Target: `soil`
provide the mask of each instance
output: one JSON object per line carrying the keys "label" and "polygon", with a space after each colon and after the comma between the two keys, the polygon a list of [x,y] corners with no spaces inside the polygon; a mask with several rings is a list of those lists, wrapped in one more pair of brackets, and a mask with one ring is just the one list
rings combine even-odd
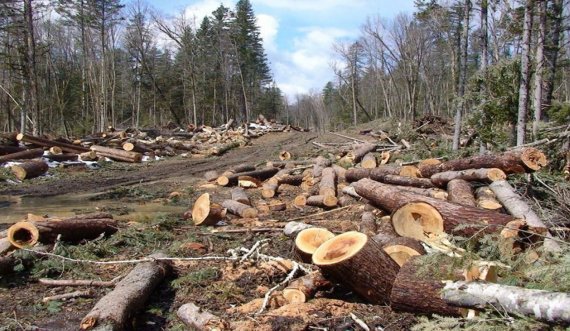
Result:
{"label": "soil", "polygon": [[[269,160],[276,160],[280,151],[288,150],[298,157],[315,156],[324,152],[312,147],[311,141],[348,142],[339,136],[293,132],[288,133],[272,133],[253,140],[249,146],[233,150],[222,156],[198,159],[180,156],[160,161],[137,164],[108,163],[98,170],[76,171],[56,171],[54,176],[34,179],[21,184],[0,183],[0,195],[44,197],[49,203],[49,196],[102,193],[97,197],[102,204],[125,200],[127,211],[110,210],[114,215],[122,214],[120,230],[111,237],[78,245],[59,243],[55,253],[81,259],[98,260],[114,260],[140,258],[159,251],[178,257],[197,257],[205,255],[227,256],[228,249],[251,247],[257,242],[264,239],[270,240],[263,250],[264,254],[294,260],[290,241],[280,230],[261,233],[212,233],[211,228],[197,227],[177,213],[145,220],[129,219],[129,212],[140,204],[156,202],[189,207],[199,194],[208,191],[217,203],[229,197],[229,189],[217,187],[204,188],[203,172],[211,170],[221,171],[241,163],[262,164]],[[261,261],[245,263],[211,261],[175,262],[173,272],[161,283],[127,329],[132,330],[187,330],[176,316],[177,309],[184,303],[191,302],[229,321],[233,330],[311,330],[318,329],[341,330],[355,330],[359,329],[351,313],[365,322],[372,328],[381,327],[385,330],[408,330],[417,320],[410,314],[395,313],[385,306],[370,305],[342,286],[337,286],[305,304],[285,305],[277,290],[270,301],[269,309],[261,315],[255,315],[267,290],[285,279],[289,272]],[[81,320],[102,296],[109,292],[110,288],[94,288],[94,297],[42,303],[42,297],[79,290],[71,287],[50,287],[37,283],[38,278],[109,280],[128,273],[133,265],[112,265],[74,264],[53,258],[40,258],[30,253],[18,252],[17,272],[0,277],[0,330],[77,330]],[[310,216],[323,210],[313,207],[298,209],[290,207],[285,211],[261,215],[257,220],[247,220],[230,217],[227,223],[234,226],[266,226],[306,216],[316,223],[321,222],[336,233],[356,228],[362,206],[355,205],[346,209],[318,217]],[[285,187],[277,199],[289,202],[299,193],[298,188]],[[250,200],[262,201],[260,190],[249,190]],[[87,209],[81,212],[96,211]]]}

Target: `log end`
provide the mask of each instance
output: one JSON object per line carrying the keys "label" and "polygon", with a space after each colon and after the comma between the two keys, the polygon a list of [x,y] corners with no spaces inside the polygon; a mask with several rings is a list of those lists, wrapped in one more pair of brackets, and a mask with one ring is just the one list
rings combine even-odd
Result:
{"label": "log end", "polygon": [[499,180],[503,180],[507,178],[507,177],[504,171],[500,169],[496,168],[490,168],[487,173],[489,180],[494,181]]}
{"label": "log end", "polygon": [[521,159],[528,169],[536,171],[547,165],[548,163],[547,159],[544,153],[539,150],[535,148],[526,148],[521,155]]}
{"label": "log end", "polygon": [[227,176],[223,175],[217,178],[216,183],[221,186],[227,186],[229,183],[229,178]]}
{"label": "log end", "polygon": [[38,242],[39,238],[39,231],[37,227],[33,223],[27,222],[17,222],[8,229],[7,237],[11,244],[16,247],[21,248],[32,246]]}
{"label": "log end", "polygon": [[312,261],[314,265],[320,266],[333,265],[350,258],[357,253],[364,247],[368,240],[368,238],[365,234],[355,231],[349,231],[328,240],[320,245],[315,251],[312,256]]}
{"label": "log end", "polygon": [[301,259],[304,262],[310,263],[313,253],[325,242],[335,236],[332,232],[324,228],[310,228],[302,230],[298,233],[295,239],[295,248],[298,254],[297,254]]}
{"label": "log end", "polygon": [[442,217],[436,208],[425,202],[411,202],[403,205],[394,212],[391,217],[395,231],[401,236],[407,237],[423,241],[427,240],[431,234],[436,236],[444,233],[444,222]]}
{"label": "log end", "polygon": [[401,267],[412,257],[415,256],[422,255],[421,253],[411,247],[403,245],[391,245],[383,248],[386,253]]}

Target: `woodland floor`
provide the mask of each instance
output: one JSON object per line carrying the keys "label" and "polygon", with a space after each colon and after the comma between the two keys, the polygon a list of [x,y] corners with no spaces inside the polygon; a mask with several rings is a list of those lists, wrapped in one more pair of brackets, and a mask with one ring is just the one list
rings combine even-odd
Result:
{"label": "woodland floor", "polygon": [[[268,238],[272,241],[265,250],[265,254],[287,258],[292,258],[290,241],[278,231],[258,234],[213,234],[205,227],[196,227],[181,218],[181,213],[165,214],[157,217],[129,219],[129,213],[139,205],[157,201],[182,207],[190,207],[197,196],[207,190],[197,187],[203,182],[202,175],[209,170],[223,170],[242,163],[261,164],[268,160],[276,160],[280,150],[289,150],[297,156],[316,156],[320,152],[309,143],[317,138],[322,142],[348,142],[343,138],[328,134],[319,136],[314,133],[270,133],[254,140],[246,147],[233,150],[222,156],[199,159],[187,159],[180,156],[171,159],[134,165],[111,162],[99,169],[78,172],[62,170],[51,177],[38,178],[19,185],[0,183],[0,196],[26,196],[45,197],[45,204],[58,195],[101,193],[97,197],[97,207],[79,208],[80,212],[109,211],[122,216],[124,227],[108,239],[76,246],[61,244],[57,253],[84,259],[119,259],[143,257],[156,251],[164,251],[171,256],[226,255],[228,248],[250,247],[259,240]],[[393,313],[389,307],[369,305],[351,293],[336,290],[324,295],[328,298],[341,300],[315,300],[301,307],[278,309],[259,316],[253,315],[266,291],[285,278],[286,273],[269,272],[251,264],[235,266],[228,262],[199,261],[188,263],[176,263],[173,274],[160,285],[142,311],[134,319],[132,330],[185,330],[176,316],[176,311],[182,303],[193,302],[219,316],[243,323],[240,329],[279,330],[306,330],[327,328],[331,330],[348,330],[359,329],[349,315],[354,314],[371,325],[381,326],[386,330],[405,330],[415,323],[413,315]],[[0,279],[0,330],[77,330],[81,319],[109,289],[105,288],[94,288],[96,295],[92,298],[42,303],[41,299],[46,296],[74,291],[76,288],[51,288],[36,282],[41,277],[68,279],[96,279],[109,280],[119,275],[125,275],[132,266],[128,265],[99,266],[90,264],[76,265],[53,259],[35,259],[33,266],[24,264],[21,271]],[[262,218],[283,221],[322,211],[318,208],[308,207],[302,210],[292,209]],[[349,209],[332,214],[330,219],[341,221],[346,230],[358,216]],[[225,188],[207,189],[216,200],[229,199],[229,190]],[[122,210],[104,208],[108,204],[124,201],[126,207]],[[297,193],[285,191],[279,197],[284,201],[291,201]],[[174,191],[181,192],[181,196],[174,201],[167,196]],[[255,299],[249,310],[236,308]],[[253,192],[252,200],[261,199],[259,192]],[[9,213],[9,206],[0,212]],[[0,223],[0,230],[8,225]]]}

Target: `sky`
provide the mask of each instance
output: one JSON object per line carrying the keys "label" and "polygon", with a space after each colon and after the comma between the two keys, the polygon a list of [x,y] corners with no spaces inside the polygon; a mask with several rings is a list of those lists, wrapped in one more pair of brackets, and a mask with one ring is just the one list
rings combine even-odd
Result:
{"label": "sky", "polygon": [[[389,19],[402,12],[413,13],[413,0],[250,0],[256,17],[273,76],[278,86],[288,98],[293,98],[296,94],[322,90],[326,82],[333,80],[334,76],[331,64],[334,60],[333,43],[354,40],[359,36],[360,27],[365,23],[367,17],[378,16]],[[151,6],[168,16],[179,16],[183,11],[186,17],[195,18],[198,23],[223,3],[227,7],[234,9],[237,0],[147,0]]]}

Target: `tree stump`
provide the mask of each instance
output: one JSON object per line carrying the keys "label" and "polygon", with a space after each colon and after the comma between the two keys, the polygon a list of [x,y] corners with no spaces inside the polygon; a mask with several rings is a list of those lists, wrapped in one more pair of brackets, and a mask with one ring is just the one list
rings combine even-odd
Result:
{"label": "tree stump", "polygon": [[191,215],[193,221],[195,225],[214,225],[221,220],[226,216],[226,209],[220,205],[210,201],[210,197],[209,193],[204,193],[198,198],[194,204]]}
{"label": "tree stump", "polygon": [[12,173],[20,180],[31,179],[40,176],[44,174],[48,171],[49,167],[45,161],[41,160],[34,161],[30,161],[17,165],[12,166],[11,169]]}

